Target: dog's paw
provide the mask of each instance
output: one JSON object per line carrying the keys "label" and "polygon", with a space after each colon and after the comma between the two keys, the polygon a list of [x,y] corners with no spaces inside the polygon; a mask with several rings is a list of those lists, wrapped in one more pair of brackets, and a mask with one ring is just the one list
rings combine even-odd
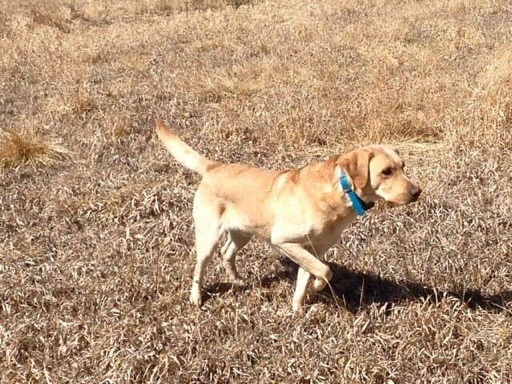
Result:
{"label": "dog's paw", "polygon": [[332,278],[333,276],[332,271],[328,268],[326,274],[324,277],[319,276],[314,279],[312,283],[312,287],[314,291],[318,292],[325,288],[325,287]]}
{"label": "dog's paw", "polygon": [[332,277],[332,273],[331,273],[326,277],[328,278],[317,277],[313,280],[312,285],[313,290],[316,292],[318,292],[324,289],[328,283],[328,282]]}
{"label": "dog's paw", "polygon": [[327,284],[326,280],[325,280],[322,278],[315,278],[312,283],[312,287],[314,291],[318,292],[325,288],[325,287]]}
{"label": "dog's paw", "polygon": [[299,314],[303,313],[303,302],[301,301],[296,301],[294,300],[292,304],[292,308],[293,312]]}
{"label": "dog's paw", "polygon": [[242,278],[238,277],[236,278],[231,278],[230,281],[233,285],[236,285],[241,286],[245,284],[245,282]]}
{"label": "dog's paw", "polygon": [[190,302],[194,305],[198,307],[200,307],[202,303],[201,294],[201,293],[199,289],[192,289],[189,299]]}

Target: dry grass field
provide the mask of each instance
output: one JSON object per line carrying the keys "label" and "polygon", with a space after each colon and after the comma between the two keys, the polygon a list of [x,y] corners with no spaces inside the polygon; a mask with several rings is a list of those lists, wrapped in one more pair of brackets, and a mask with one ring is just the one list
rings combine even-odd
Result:
{"label": "dry grass field", "polygon": [[[512,6],[508,0],[313,0],[124,0],[114,1],[74,0],[0,1],[0,383],[512,383]],[[299,166],[370,143],[394,143],[402,149],[409,173],[425,190],[418,203],[397,209],[381,204],[349,228],[326,258],[334,272],[331,289],[309,295],[304,315],[290,312],[296,267],[268,245],[254,240],[236,259],[246,285],[231,286],[219,262],[209,268],[205,305],[199,310],[187,303],[194,261],[191,205],[198,177],[175,163],[154,135],[154,118],[161,117],[198,151],[214,159],[277,169]]]}

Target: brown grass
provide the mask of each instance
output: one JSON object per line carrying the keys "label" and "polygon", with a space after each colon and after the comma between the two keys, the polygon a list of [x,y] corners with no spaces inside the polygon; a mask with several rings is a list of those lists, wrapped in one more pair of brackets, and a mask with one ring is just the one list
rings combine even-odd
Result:
{"label": "brown grass", "polygon": [[56,143],[47,142],[32,133],[26,133],[23,135],[16,132],[6,132],[0,139],[0,164],[6,167],[15,167],[25,163],[37,166],[44,166],[52,164],[61,160],[67,159],[70,151]]}
{"label": "brown grass", "polygon": [[[512,383],[512,188],[512,16],[509,1],[465,0],[418,2],[397,0],[369,1],[185,1],[159,0],[102,2],[53,0],[12,2],[0,0],[0,113],[1,138],[0,197],[0,383],[199,383]],[[408,171],[425,189],[420,203],[393,210],[382,204],[350,228],[326,257],[334,272],[331,290],[310,295],[305,315],[293,315],[290,310],[295,274],[294,266],[264,243],[252,242],[237,259],[246,285],[230,286],[218,262],[209,269],[206,304],[199,311],[186,303],[194,260],[191,205],[198,178],[174,163],[155,138],[152,124],[159,115],[189,143],[207,156],[224,161],[240,161],[270,168],[296,167],[370,142],[396,143],[405,155]]]}

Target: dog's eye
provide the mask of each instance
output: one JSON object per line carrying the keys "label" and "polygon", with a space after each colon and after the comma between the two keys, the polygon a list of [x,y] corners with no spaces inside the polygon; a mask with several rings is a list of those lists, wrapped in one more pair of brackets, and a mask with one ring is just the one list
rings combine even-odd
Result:
{"label": "dog's eye", "polygon": [[389,176],[393,173],[393,169],[389,167],[387,168],[386,168],[380,173],[385,176]]}

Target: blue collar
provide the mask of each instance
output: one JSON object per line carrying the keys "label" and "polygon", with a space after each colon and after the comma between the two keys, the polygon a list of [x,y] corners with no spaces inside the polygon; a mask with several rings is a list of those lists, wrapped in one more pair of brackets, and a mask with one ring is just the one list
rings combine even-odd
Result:
{"label": "blue collar", "polygon": [[358,216],[363,216],[366,211],[374,206],[374,202],[366,203],[353,191],[349,181],[346,174],[341,170],[340,179],[340,183],[344,192],[347,194],[352,204],[352,206]]}

